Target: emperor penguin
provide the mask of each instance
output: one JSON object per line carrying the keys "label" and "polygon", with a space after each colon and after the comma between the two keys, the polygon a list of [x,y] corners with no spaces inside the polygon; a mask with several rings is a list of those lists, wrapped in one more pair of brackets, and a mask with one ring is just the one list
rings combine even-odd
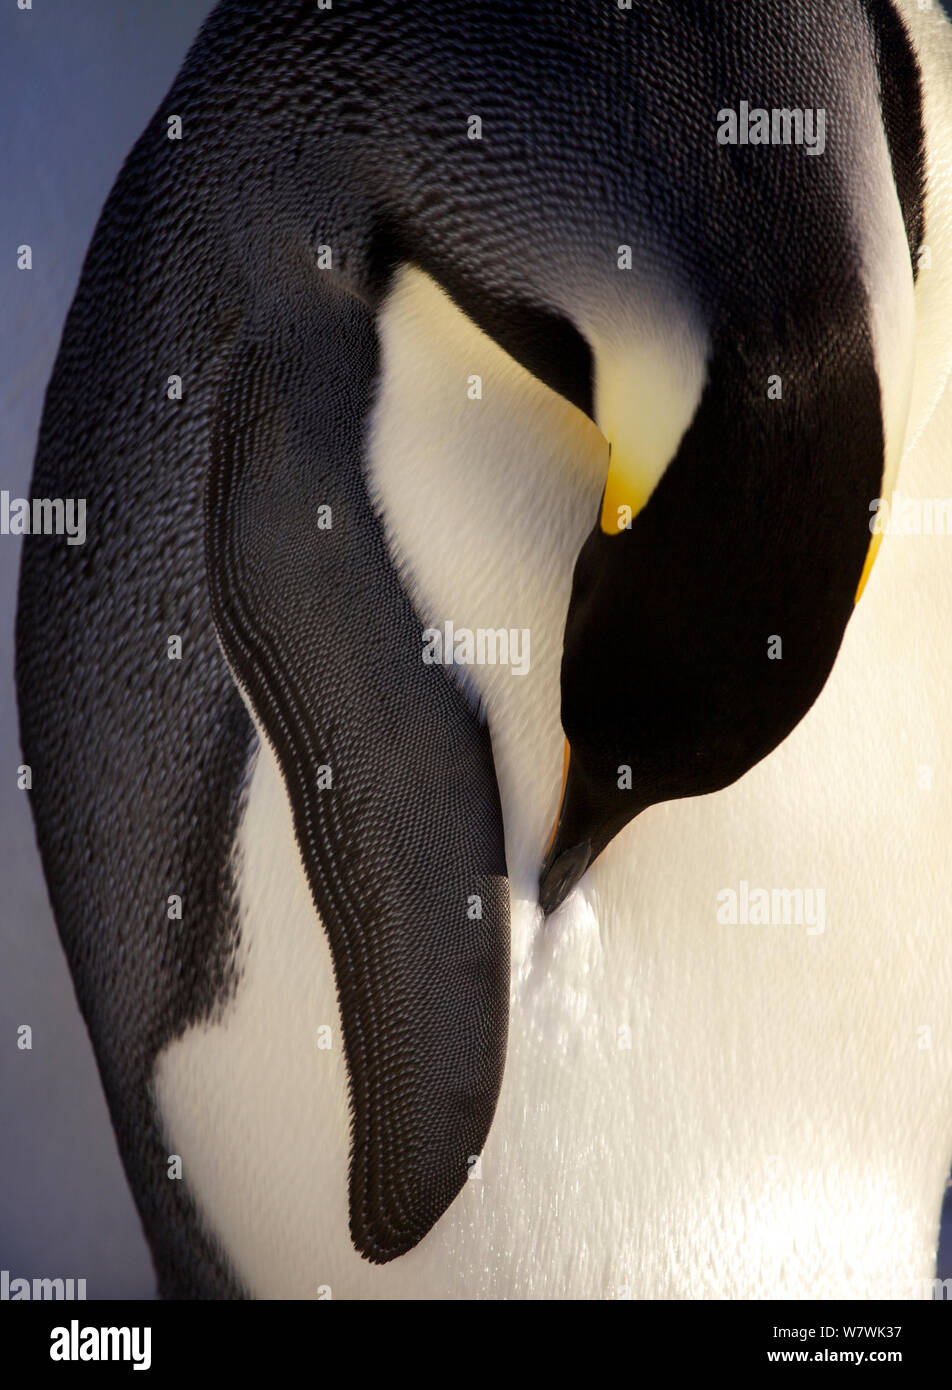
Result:
{"label": "emperor penguin", "polygon": [[952,361],[952,33],[941,8],[906,0],[521,0],[276,0],[264,7],[222,0],[119,175],[89,249],[45,399],[33,496],[87,499],[87,542],[25,538],[16,629],[22,749],[48,890],[164,1297],[706,1298],[928,1296],[952,1140],[951,762],[952,578],[942,536],[897,534],[884,520],[898,489],[925,508],[948,491],[946,378]]}

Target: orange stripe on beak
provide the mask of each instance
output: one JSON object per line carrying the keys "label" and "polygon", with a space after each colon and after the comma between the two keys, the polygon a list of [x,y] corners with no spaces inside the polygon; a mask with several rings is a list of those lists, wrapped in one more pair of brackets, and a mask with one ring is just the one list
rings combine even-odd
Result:
{"label": "orange stripe on beak", "polygon": [[565,739],[564,744],[562,778],[558,805],[552,831],[543,853],[543,858],[547,855],[554,842],[561,814],[566,785],[569,764],[570,752],[569,741]]}

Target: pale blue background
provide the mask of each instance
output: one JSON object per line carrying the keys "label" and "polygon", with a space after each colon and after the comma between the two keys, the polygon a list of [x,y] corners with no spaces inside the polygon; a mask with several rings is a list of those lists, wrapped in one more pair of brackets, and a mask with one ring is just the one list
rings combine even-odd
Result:
{"label": "pale blue background", "polygon": [[[19,12],[13,0],[0,0],[0,133],[6,172],[0,194],[0,295],[4,311],[0,341],[0,486],[19,496],[27,492],[44,391],[88,240],[123,158],[160,102],[213,0],[35,0],[32,12]],[[89,1042],[78,1011],[47,901],[25,796],[16,790],[13,770],[20,761],[12,678],[12,641],[19,540],[0,539],[0,1046],[0,1266],[19,1276],[86,1277],[89,1297],[154,1297],[151,1263],[121,1169]],[[952,1277],[952,1202],[946,1202],[942,1277]],[[34,249],[34,270],[27,275],[15,268],[15,247],[24,241]],[[16,1027],[24,1022],[33,1026],[33,1052],[21,1052],[15,1047]]]}
{"label": "pale blue background", "polygon": [[[0,488],[26,495],[45,388],[90,236],[122,161],[161,101],[214,0],[34,0],[32,12],[19,12],[14,0],[0,0],[0,133],[4,171],[0,191]],[[155,1289],[151,1261],[119,1160],[95,1064],[49,909],[25,794],[16,791],[14,769],[20,763],[12,674],[12,641],[20,541],[0,536],[0,1166],[0,1266],[19,1276],[86,1277],[88,1297],[153,1298]],[[33,246],[34,270],[17,271],[14,248],[25,241]],[[33,1027],[33,1052],[16,1049],[16,1027],[25,1022]]]}

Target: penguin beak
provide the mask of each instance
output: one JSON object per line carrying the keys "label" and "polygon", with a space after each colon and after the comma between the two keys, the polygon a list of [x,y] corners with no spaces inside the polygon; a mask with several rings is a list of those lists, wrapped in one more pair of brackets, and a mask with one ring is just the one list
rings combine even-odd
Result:
{"label": "penguin beak", "polygon": [[[571,768],[571,750],[567,739],[565,743],[562,784],[559,806],[540,874],[539,899],[546,917],[555,911],[575,888],[591,861],[591,843],[587,836],[573,841],[574,816],[571,824],[566,813],[567,793]],[[573,806],[577,801],[577,796],[573,793]]]}
{"label": "penguin beak", "polygon": [[[608,443],[608,466],[598,525],[593,535],[612,538],[611,544],[623,545],[622,536],[645,506],[697,410],[706,374],[705,357],[695,351],[694,339],[689,335],[684,350],[669,356],[659,350],[658,341],[629,343],[623,350],[604,345],[596,350],[597,372],[595,421]],[[539,901],[547,916],[563,903],[607,844],[649,801],[639,805],[629,790],[621,800],[610,800],[610,783],[587,774],[584,759],[566,744],[562,794],[555,828],[540,872]],[[685,361],[693,365],[686,373]],[[573,586],[573,603],[578,600]]]}
{"label": "penguin beak", "polygon": [[546,917],[557,910],[578,884],[591,862],[592,856],[591,841],[583,840],[565,849],[563,838],[558,830],[551,848],[544,861],[540,878],[539,900]]}
{"label": "penguin beak", "polygon": [[587,870],[618,832],[642,807],[634,809],[629,800],[621,813],[617,807],[606,806],[595,792],[591,781],[586,777],[581,762],[566,743],[562,793],[554,831],[544,858],[539,880],[539,901],[546,916],[556,911],[575,889]]}

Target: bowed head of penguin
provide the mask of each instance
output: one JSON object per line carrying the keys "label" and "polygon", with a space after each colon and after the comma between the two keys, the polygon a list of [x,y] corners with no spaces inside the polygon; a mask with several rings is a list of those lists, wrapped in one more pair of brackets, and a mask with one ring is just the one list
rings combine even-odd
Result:
{"label": "bowed head of penguin", "polygon": [[[163,1294],[174,1297],[425,1296],[865,1296],[931,1277],[943,1180],[952,1150],[952,1054],[915,1055],[914,1024],[938,1024],[952,960],[937,931],[907,950],[877,913],[897,874],[891,804],[926,862],[921,918],[950,887],[931,812],[889,790],[891,729],[935,727],[889,685],[914,576],[870,524],[874,500],[891,496],[904,452],[929,436],[952,360],[952,189],[952,32],[943,13],[905,0],[631,0],[244,3],[222,0],[118,178],[91,244],[46,399],[33,482],[36,496],[87,497],[87,544],[35,536],[24,547],[16,641],[22,738],[49,892]],[[813,907],[773,926],[725,921],[716,904],[759,878]],[[933,713],[947,694],[940,646],[916,686]]]}

